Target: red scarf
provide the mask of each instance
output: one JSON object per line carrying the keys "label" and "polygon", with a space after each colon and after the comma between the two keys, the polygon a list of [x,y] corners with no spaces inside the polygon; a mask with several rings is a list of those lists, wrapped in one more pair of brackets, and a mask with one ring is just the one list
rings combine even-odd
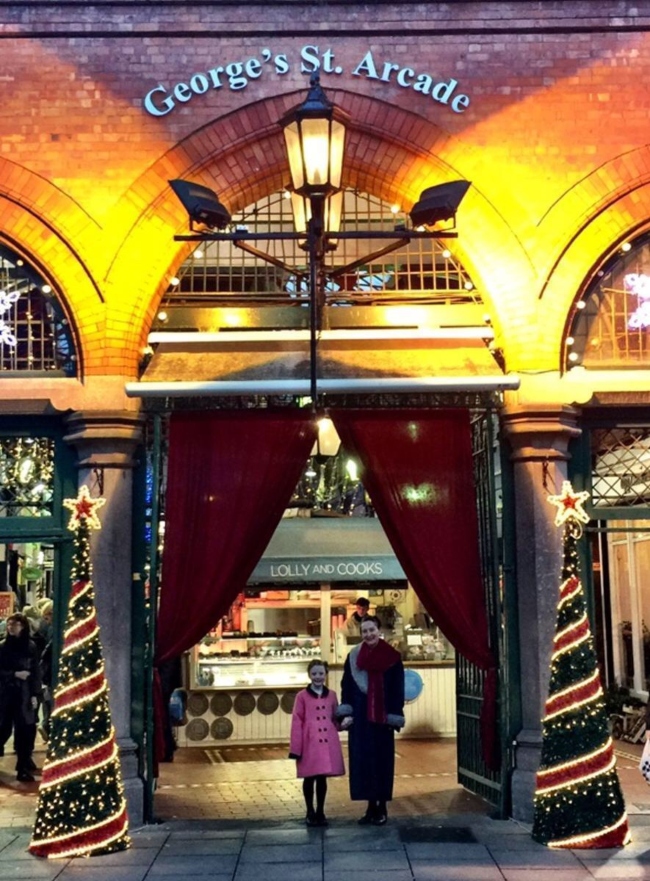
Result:
{"label": "red scarf", "polygon": [[401,659],[401,655],[384,640],[380,639],[376,645],[371,648],[365,643],[361,644],[356,660],[356,664],[358,668],[367,672],[368,676],[367,712],[368,720],[375,723],[386,723],[386,717],[384,695],[384,685],[383,674]]}

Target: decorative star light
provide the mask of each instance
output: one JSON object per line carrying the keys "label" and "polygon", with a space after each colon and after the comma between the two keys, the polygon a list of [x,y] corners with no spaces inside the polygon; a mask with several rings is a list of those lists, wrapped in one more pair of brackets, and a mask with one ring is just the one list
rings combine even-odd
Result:
{"label": "decorative star light", "polygon": [[81,522],[86,522],[89,529],[101,529],[101,524],[97,516],[96,510],[104,505],[107,499],[102,498],[91,498],[87,485],[81,485],[76,499],[65,499],[62,504],[73,512],[72,513],[68,527],[72,531],[76,531]]}
{"label": "decorative star light", "polygon": [[556,505],[558,509],[554,522],[556,526],[560,526],[569,521],[573,521],[587,523],[590,519],[589,515],[584,511],[583,505],[589,497],[589,493],[585,491],[576,493],[574,492],[570,481],[563,481],[561,494],[557,495],[551,495],[546,498],[550,503]]}

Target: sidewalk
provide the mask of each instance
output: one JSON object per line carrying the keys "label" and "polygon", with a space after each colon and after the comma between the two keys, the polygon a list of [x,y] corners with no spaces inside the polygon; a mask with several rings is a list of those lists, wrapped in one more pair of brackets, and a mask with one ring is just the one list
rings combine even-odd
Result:
{"label": "sidewalk", "polygon": [[59,861],[41,861],[27,854],[28,833],[8,830],[0,833],[0,878],[5,879],[75,881],[188,881],[191,877],[205,881],[386,881],[574,881],[650,879],[650,824],[633,826],[634,843],[617,851],[552,851],[531,841],[528,828],[511,821],[499,821],[463,814],[459,817],[433,817],[391,821],[387,828],[363,827],[336,820],[328,829],[307,829],[295,821],[273,824],[220,821],[179,821],[133,832],[133,849],[109,856]]}
{"label": "sidewalk", "polygon": [[346,778],[331,781],[327,803],[330,825],[327,829],[307,829],[302,822],[304,808],[293,764],[285,760],[286,748],[243,749],[184,751],[172,765],[164,766],[155,809],[166,822],[132,831],[133,849],[110,856],[58,861],[39,860],[26,853],[38,787],[13,781],[10,757],[0,761],[0,880],[42,881],[52,879],[87,881],[189,881],[343,881],[573,881],[650,879],[650,791],[638,772],[637,746],[617,744],[618,771],[624,789],[634,843],[619,850],[554,851],[533,842],[527,825],[489,818],[490,807],[455,784],[454,743],[399,742],[394,798],[387,827],[359,827],[356,822],[364,806],[349,801]]}

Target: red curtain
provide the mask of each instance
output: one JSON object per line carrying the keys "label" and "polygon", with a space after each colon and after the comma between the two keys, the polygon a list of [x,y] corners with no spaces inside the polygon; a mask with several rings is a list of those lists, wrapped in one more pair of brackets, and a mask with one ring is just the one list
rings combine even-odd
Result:
{"label": "red curtain", "polygon": [[477,510],[472,465],[471,435],[468,410],[456,409],[437,410],[333,411],[331,415],[344,447],[358,456],[364,467],[362,480],[371,497],[382,525],[409,580],[426,609],[458,652],[487,673],[485,678],[482,723],[483,755],[489,767],[497,765],[496,665],[489,644],[486,612],[480,565]]}
{"label": "red curtain", "polygon": [[156,664],[176,656],[195,645],[218,621],[242,590],[270,540],[296,486],[315,440],[317,430],[311,412],[257,410],[244,412],[174,413],[171,418],[165,511],[165,530],[157,640]]}

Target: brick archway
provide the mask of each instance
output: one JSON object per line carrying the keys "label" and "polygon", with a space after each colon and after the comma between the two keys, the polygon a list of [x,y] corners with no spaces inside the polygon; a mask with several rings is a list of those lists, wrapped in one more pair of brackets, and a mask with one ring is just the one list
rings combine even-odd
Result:
{"label": "brick archway", "polygon": [[549,369],[558,369],[557,353],[562,351],[562,341],[573,305],[591,281],[596,270],[618,245],[650,226],[650,147],[646,146],[630,153],[614,158],[570,190],[547,214],[542,225],[547,242],[551,236],[559,237],[559,229],[564,233],[561,241],[548,251],[555,261],[548,271],[545,284],[539,295],[544,314],[546,334],[553,363],[549,363]]}
{"label": "brick archway", "polygon": [[0,158],[0,236],[10,247],[23,255],[54,288],[73,328],[76,340],[76,352],[81,371],[85,366],[87,348],[97,344],[101,335],[94,317],[91,329],[86,329],[86,316],[103,309],[104,296],[94,274],[89,256],[93,253],[93,242],[98,234],[98,227],[72,200],[46,180],[14,162]]}
{"label": "brick archway", "polygon": [[[168,180],[177,177],[193,179],[213,188],[233,212],[286,185],[289,176],[278,119],[304,96],[300,91],[250,104],[197,130],[165,154],[133,186],[118,206],[122,222],[127,210],[129,229],[122,230],[123,238],[109,271],[109,281],[112,288],[140,291],[130,310],[133,350],[143,345],[158,304],[173,274],[192,247],[173,242],[173,235],[187,231],[187,218],[168,186]],[[328,97],[351,114],[343,185],[365,191],[389,202],[397,202],[410,207],[423,189],[441,181],[468,176],[464,169],[480,167],[480,151],[456,140],[443,129],[416,114],[388,103],[342,90],[328,90]],[[462,207],[462,236],[454,250],[486,294],[495,327],[500,325],[495,293],[533,279],[533,269],[520,243],[498,211],[481,193],[480,180],[472,175],[473,185]],[[514,267],[506,279],[500,271],[504,263]]]}

